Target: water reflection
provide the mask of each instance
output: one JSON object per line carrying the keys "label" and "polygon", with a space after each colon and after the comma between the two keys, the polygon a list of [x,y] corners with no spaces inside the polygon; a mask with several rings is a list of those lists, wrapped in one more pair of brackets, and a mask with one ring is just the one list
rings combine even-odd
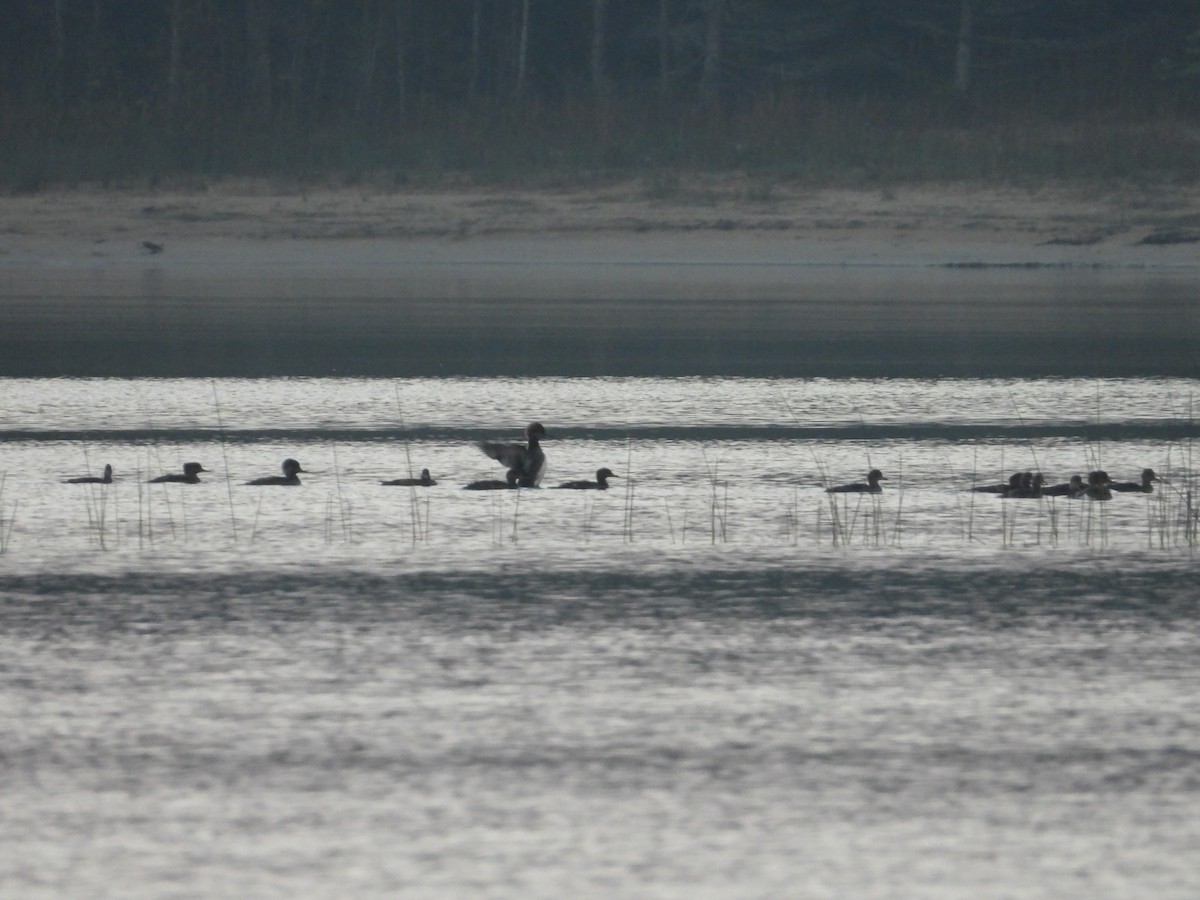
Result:
{"label": "water reflection", "polygon": [[871,268],[831,269],[803,266],[668,264],[577,269],[552,266],[509,272],[502,267],[479,265],[411,272],[397,280],[364,274],[348,286],[312,272],[300,279],[270,273],[206,279],[186,270],[151,270],[140,277],[116,272],[9,274],[0,314],[0,375],[228,376],[305,375],[453,376],[458,375],[748,375],[796,377],[1095,376],[1195,375],[1200,354],[1200,320],[1192,272],[1171,270]]}
{"label": "water reflection", "polygon": [[[449,895],[529,896],[530,872],[554,895],[643,896],[647,882],[712,886],[711,895],[794,895],[796,867],[825,874],[811,892],[870,898],[929,888],[928,872],[954,869],[960,894],[1077,892],[1139,895],[1151,870],[1178,896],[1193,896],[1200,768],[1194,539],[1180,536],[1195,489],[1193,398],[1200,383],[1191,379],[809,380],[755,378],[7,380],[0,422],[0,528],[12,536],[0,561],[0,694],[11,714],[4,744],[6,814],[0,830],[11,864],[0,876],[22,895],[72,894],[119,882],[130,896],[159,896],[184,882],[219,885],[219,893],[308,894],[322,880],[362,896],[392,896],[419,882]],[[588,476],[603,464],[622,476],[617,490],[465,492],[458,485],[497,472],[473,440],[517,437],[533,405],[548,431],[549,480]],[[1153,495],[1123,495],[1108,503],[1003,501],[964,489],[1030,467],[1060,477],[1098,465],[1129,478],[1149,464],[1164,478]],[[834,499],[823,488],[879,466],[889,477],[883,495]],[[276,489],[241,484],[291,456],[304,461],[303,485]],[[199,484],[147,484],[145,480],[194,459],[210,470]],[[384,487],[378,483],[430,467],[437,486]],[[62,483],[108,463],[116,470],[110,486]],[[1126,868],[1117,849],[1137,846],[1144,866]]]}
{"label": "water reflection", "polygon": [[[423,268],[393,280],[365,271],[345,282],[312,270],[219,274],[182,267],[2,274],[0,376],[100,375],[94,380],[6,377],[0,421],[0,690],[6,710],[2,881],[23,896],[85,894],[118,882],[130,896],[160,896],[188,883],[226,894],[306,895],[325,882],[358,897],[404,893],[595,896],[690,892],[718,896],[953,894],[1196,894],[1197,632],[1193,523],[1197,316],[1191,273],[694,265]],[[602,465],[622,476],[615,491],[463,492],[458,485],[499,474],[473,441],[514,438],[534,416],[548,426],[549,482],[590,476]],[[1058,479],[1099,466],[1126,478],[1151,465],[1164,479],[1154,493],[1100,503],[1003,501],[964,490],[1028,467]],[[286,490],[242,485],[290,456],[304,461],[303,484]],[[831,500],[825,485],[885,470],[884,494]],[[209,470],[198,485],[146,483],[194,459]],[[439,483],[426,489],[380,486],[425,467]],[[112,485],[64,484],[63,479],[114,466]]]}

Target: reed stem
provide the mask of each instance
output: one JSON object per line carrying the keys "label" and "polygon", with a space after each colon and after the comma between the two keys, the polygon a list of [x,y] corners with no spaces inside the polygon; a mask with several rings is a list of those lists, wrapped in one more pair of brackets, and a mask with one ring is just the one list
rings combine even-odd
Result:
{"label": "reed stem", "polygon": [[338,500],[339,514],[342,527],[343,542],[348,543],[352,542],[352,528],[349,505],[344,496],[337,451],[336,442],[331,442],[337,496]]}
{"label": "reed stem", "polygon": [[226,479],[226,489],[230,518],[230,523],[232,543],[236,546],[238,541],[236,517],[230,472],[227,455],[222,413],[215,379],[210,379],[211,386],[217,419],[219,440]]}
{"label": "reed stem", "polygon": [[0,473],[0,554],[6,553],[10,544],[12,532],[16,517],[19,501],[14,501],[12,512],[6,521],[4,513],[4,491],[7,475],[6,473]]}

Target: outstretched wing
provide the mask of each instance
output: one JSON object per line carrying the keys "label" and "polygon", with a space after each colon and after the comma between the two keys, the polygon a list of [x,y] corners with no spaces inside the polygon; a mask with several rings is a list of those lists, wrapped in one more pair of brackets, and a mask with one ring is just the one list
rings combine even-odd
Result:
{"label": "outstretched wing", "polygon": [[487,456],[501,463],[510,469],[515,469],[523,473],[527,462],[528,452],[526,447],[519,444],[492,442],[480,442],[478,446]]}

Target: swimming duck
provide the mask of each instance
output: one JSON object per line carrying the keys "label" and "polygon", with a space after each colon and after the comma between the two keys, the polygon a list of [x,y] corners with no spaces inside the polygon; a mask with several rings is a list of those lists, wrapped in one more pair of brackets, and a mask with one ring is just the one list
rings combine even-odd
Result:
{"label": "swimming duck", "polygon": [[404,478],[386,481],[382,481],[381,484],[387,486],[433,486],[437,484],[436,480],[432,479],[429,469],[426,468],[421,470],[420,478]]}
{"label": "swimming duck", "polygon": [[517,482],[519,487],[536,487],[540,483],[546,467],[546,457],[539,444],[539,440],[547,435],[542,423],[532,422],[525,429],[527,445],[515,443],[480,442],[479,447],[489,457],[500,462],[517,474]]}
{"label": "swimming duck", "polygon": [[1089,473],[1087,486],[1080,496],[1092,500],[1103,501],[1112,500],[1112,494],[1109,486],[1111,482],[1107,473],[1101,469]]}
{"label": "swimming duck", "polygon": [[506,480],[480,480],[469,483],[462,488],[465,490],[480,491],[489,490],[495,490],[516,489],[518,486],[518,475],[516,470],[509,470],[506,474]]}
{"label": "swimming duck", "polygon": [[72,484],[110,484],[113,480],[113,470],[111,465],[106,464],[104,468],[104,473],[102,477],[92,476],[86,476],[66,479],[65,483]]}
{"label": "swimming duck", "polygon": [[1021,488],[1024,473],[1018,472],[1014,472],[1010,477],[1007,482],[996,484],[977,486],[968,489],[973,492],[993,493],[1002,494],[1009,490]]}
{"label": "swimming duck", "polygon": [[1042,488],[1042,496],[1065,496],[1073,498],[1080,496],[1085,489],[1085,485],[1082,476],[1077,474],[1070,477],[1069,482],[1048,486]]}
{"label": "swimming duck", "polygon": [[1008,498],[1038,498],[1042,496],[1044,477],[1039,471],[1038,473],[1025,473],[1030,475],[1027,485],[1024,477],[1022,477],[1022,483],[1021,487],[1008,490],[1003,493],[1001,497]]}
{"label": "swimming duck", "polygon": [[201,483],[197,473],[210,471],[203,468],[201,464],[196,462],[190,462],[183,464],[183,473],[175,473],[165,474],[149,480],[149,483],[185,483],[192,484]]}
{"label": "swimming duck", "polygon": [[1153,487],[1152,482],[1159,480],[1154,470],[1148,468],[1143,470],[1140,482],[1128,482],[1110,483],[1108,486],[1111,491],[1124,492],[1130,492],[1153,493]]}
{"label": "swimming duck", "polygon": [[296,459],[288,458],[282,462],[281,467],[284,474],[280,476],[267,476],[252,480],[245,483],[247,485],[259,486],[266,485],[297,486],[301,484],[297,474],[304,471]]}
{"label": "swimming duck", "polygon": [[867,475],[867,483],[853,483],[827,488],[825,492],[834,493],[871,493],[875,494],[882,493],[882,489],[878,482],[886,479],[880,470],[872,469]]}
{"label": "swimming duck", "polygon": [[619,477],[608,468],[597,469],[595,481],[582,480],[570,481],[558,485],[556,489],[587,490],[607,490],[608,486],[607,479]]}

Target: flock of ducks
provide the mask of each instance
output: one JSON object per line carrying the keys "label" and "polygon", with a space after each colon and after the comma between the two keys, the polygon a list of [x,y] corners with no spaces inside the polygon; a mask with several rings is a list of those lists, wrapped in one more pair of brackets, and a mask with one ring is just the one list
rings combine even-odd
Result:
{"label": "flock of ducks", "polygon": [[[504,465],[507,469],[505,478],[475,481],[463,486],[467,490],[497,490],[539,486],[546,468],[546,458],[539,441],[547,435],[542,423],[532,422],[525,430],[526,443],[479,442],[478,446],[484,454]],[[281,465],[283,475],[259,477],[244,483],[251,486],[299,486],[301,482],[298,476],[305,471],[297,460],[288,457]],[[149,483],[170,483],[193,484],[200,483],[199,473],[209,472],[198,462],[184,463],[182,472],[165,474],[149,479]],[[554,486],[559,489],[578,490],[608,490],[608,479],[620,477],[607,468],[599,468],[595,480],[573,480]],[[382,481],[385,486],[429,487],[437,484],[426,467],[419,476]],[[106,465],[102,476],[88,476],[65,479],[68,484],[108,484],[113,482],[113,467]]]}
{"label": "flock of ducks", "polygon": [[[168,473],[149,479],[147,483],[174,483],[195,484],[200,483],[199,473],[210,472],[197,462],[188,462],[183,465],[183,471],[179,473]],[[304,471],[294,459],[288,459],[283,462],[284,476],[272,476],[253,480],[245,483],[251,485],[278,484],[300,484],[296,473]],[[113,482],[113,469],[111,465],[106,465],[102,477],[88,476],[65,479],[65,483],[74,484],[108,484]]]}
{"label": "flock of ducks", "polygon": [[1006,483],[973,487],[971,491],[996,494],[1006,498],[1019,498],[1062,497],[1103,501],[1112,499],[1114,493],[1140,493],[1149,494],[1153,492],[1153,482],[1160,480],[1152,468],[1142,470],[1141,481],[1113,482],[1105,470],[1095,470],[1089,473],[1086,480],[1080,474],[1072,475],[1068,482],[1046,486],[1043,474],[1028,471],[1013,473]]}
{"label": "flock of ducks", "polygon": [[[1160,480],[1152,469],[1143,469],[1140,481],[1113,482],[1105,470],[1096,470],[1089,473],[1086,480],[1080,474],[1072,475],[1068,482],[1046,486],[1043,473],[1029,471],[1013,473],[1006,482],[972,487],[967,490],[978,493],[988,493],[1011,499],[1035,499],[1043,497],[1062,497],[1103,501],[1112,499],[1113,493],[1134,492],[1148,494],[1153,493],[1153,482]],[[867,481],[826,488],[827,493],[882,493],[882,486],[878,483],[886,478],[879,469],[872,469],[867,475]]]}
{"label": "flock of ducks", "polygon": [[[1030,499],[1053,497],[1084,498],[1094,500],[1111,500],[1114,492],[1153,493],[1153,481],[1159,480],[1155,472],[1147,467],[1137,482],[1113,482],[1104,470],[1096,470],[1089,473],[1086,480],[1076,473],[1066,483],[1047,485],[1041,472],[1014,472],[1007,482],[969,488],[974,492],[995,494],[1005,498]],[[526,443],[478,442],[482,453],[506,467],[505,479],[477,480],[464,485],[463,489],[475,491],[506,490],[539,486],[546,468],[546,456],[539,443],[547,434],[540,422],[532,422],[525,429]],[[289,458],[282,462],[282,475],[261,477],[244,483],[253,486],[300,486],[299,474],[305,472],[297,460]],[[882,493],[880,482],[886,479],[881,470],[872,468],[867,474],[865,482],[855,482],[826,488],[827,493]],[[180,473],[169,473],[150,479],[148,483],[200,483],[199,474],[208,471],[198,462],[187,462]],[[594,480],[575,480],[561,483],[555,488],[574,490],[608,490],[608,479],[619,477],[608,468],[599,468]],[[429,487],[437,484],[427,469],[422,469],[420,476],[382,481],[385,486]],[[107,464],[101,477],[89,476],[66,479],[71,484],[92,483],[107,484],[113,481],[113,467]]]}

